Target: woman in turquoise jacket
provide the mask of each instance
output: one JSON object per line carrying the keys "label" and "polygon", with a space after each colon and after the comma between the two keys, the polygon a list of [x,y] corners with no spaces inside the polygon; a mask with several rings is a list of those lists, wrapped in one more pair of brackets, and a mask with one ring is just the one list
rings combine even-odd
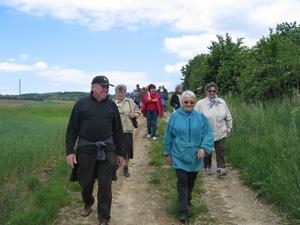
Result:
{"label": "woman in turquoise jacket", "polygon": [[191,91],[185,91],[182,96],[183,107],[173,112],[169,120],[165,131],[164,140],[164,154],[168,163],[176,170],[177,178],[177,188],[179,203],[179,219],[183,222],[187,221],[188,213],[188,208],[191,204],[192,192],[194,184],[198,173],[204,165],[203,159],[205,155],[211,154],[212,149],[214,142],[213,132],[207,118],[201,113],[195,110],[194,109],[196,98],[195,94]]}

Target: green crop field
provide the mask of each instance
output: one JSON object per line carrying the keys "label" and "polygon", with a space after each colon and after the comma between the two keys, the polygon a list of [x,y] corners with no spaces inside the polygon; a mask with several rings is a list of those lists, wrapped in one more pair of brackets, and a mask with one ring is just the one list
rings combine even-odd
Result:
{"label": "green crop field", "polygon": [[43,102],[29,102],[25,104],[15,104],[11,101],[0,105],[0,141],[1,145],[0,170],[0,224],[46,224],[57,212],[67,197],[66,192],[62,187],[67,185],[61,185],[67,182],[66,175],[68,171],[64,163],[64,139],[67,122],[73,103]]}

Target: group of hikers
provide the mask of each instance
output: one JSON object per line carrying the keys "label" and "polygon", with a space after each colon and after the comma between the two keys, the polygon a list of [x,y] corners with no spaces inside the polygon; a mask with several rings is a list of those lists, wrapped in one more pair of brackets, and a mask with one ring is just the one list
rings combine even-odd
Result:
{"label": "group of hikers", "polygon": [[[161,85],[157,90],[155,85],[151,84],[144,88],[140,88],[138,84],[135,90],[126,98],[127,89],[126,85],[120,84],[115,87],[115,99],[110,99],[108,95],[110,83],[106,76],[97,76],[92,79],[90,95],[77,101],[72,110],[66,133],[66,161],[73,169],[72,173],[80,183],[82,197],[84,205],[80,212],[81,216],[85,217],[90,215],[94,203],[93,190],[96,179],[98,180],[97,208],[99,224],[105,225],[109,224],[112,199],[112,180],[117,180],[116,171],[118,167],[123,167],[123,173],[126,178],[130,176],[128,165],[133,156],[133,132],[138,126],[136,118],[143,114],[147,120],[147,138],[157,141],[157,118],[167,111],[168,93],[165,87]],[[217,96],[218,87],[213,81],[205,86],[206,97],[196,102],[196,96],[194,92],[189,90],[184,91],[182,85],[177,85],[170,101],[173,111],[166,126],[163,139],[164,149],[163,153],[167,163],[173,167],[177,176],[177,190],[179,203],[179,220],[183,223],[188,220],[189,209],[192,205],[192,193],[195,181],[200,170],[204,167],[206,176],[212,175],[212,154],[213,148],[216,154],[217,167],[216,171],[219,176],[226,176],[224,154],[224,139],[229,136],[232,128],[232,117],[225,101]]]}

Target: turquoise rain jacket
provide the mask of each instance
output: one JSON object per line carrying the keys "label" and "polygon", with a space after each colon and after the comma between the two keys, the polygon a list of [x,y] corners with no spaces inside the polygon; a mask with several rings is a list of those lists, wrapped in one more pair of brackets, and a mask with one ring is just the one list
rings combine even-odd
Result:
{"label": "turquoise rain jacket", "polygon": [[198,160],[197,157],[199,149],[202,148],[205,150],[205,154],[207,155],[211,154],[214,141],[213,131],[209,123],[207,118],[200,112],[193,110],[189,113],[185,112],[182,107],[172,113],[166,128],[164,136],[164,155],[172,157],[173,168],[177,169],[181,169],[190,172],[198,172],[202,168],[204,164],[203,160]]}

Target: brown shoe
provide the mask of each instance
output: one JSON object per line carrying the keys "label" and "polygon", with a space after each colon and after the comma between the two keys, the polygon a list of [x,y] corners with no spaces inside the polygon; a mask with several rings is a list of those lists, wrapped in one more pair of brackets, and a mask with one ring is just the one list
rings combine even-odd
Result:
{"label": "brown shoe", "polygon": [[86,217],[90,215],[92,211],[92,207],[91,206],[85,207],[87,206],[83,207],[80,211],[80,213],[82,217]]}

